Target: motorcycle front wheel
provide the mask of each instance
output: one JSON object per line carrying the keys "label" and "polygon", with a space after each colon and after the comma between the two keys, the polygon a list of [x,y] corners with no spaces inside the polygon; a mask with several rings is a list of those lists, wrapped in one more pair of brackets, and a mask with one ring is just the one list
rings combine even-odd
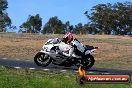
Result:
{"label": "motorcycle front wheel", "polygon": [[38,66],[42,66],[45,67],[49,65],[52,61],[50,57],[47,55],[41,52],[39,52],[35,55],[34,60],[34,61]]}

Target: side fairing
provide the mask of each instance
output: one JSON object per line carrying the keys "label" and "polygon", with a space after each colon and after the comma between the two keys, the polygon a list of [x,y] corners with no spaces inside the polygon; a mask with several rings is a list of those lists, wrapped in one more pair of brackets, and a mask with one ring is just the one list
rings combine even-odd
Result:
{"label": "side fairing", "polygon": [[49,52],[53,46],[52,44],[48,44],[50,45],[45,45],[42,47],[44,51]]}
{"label": "side fairing", "polygon": [[66,51],[70,50],[71,46],[62,42],[61,44],[60,42],[59,48],[60,50],[65,52]]}

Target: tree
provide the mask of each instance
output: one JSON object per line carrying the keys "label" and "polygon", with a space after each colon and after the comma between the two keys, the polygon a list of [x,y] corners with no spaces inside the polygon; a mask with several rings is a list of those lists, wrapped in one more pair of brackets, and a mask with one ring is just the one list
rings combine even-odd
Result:
{"label": "tree", "polygon": [[86,24],[82,27],[84,28],[86,33],[91,34],[96,34],[97,32],[97,31],[94,27],[89,24]]}
{"label": "tree", "polygon": [[98,29],[102,35],[102,33],[106,34],[109,34],[109,31],[108,31],[110,28],[109,24],[111,19],[109,19],[109,14],[111,10],[111,4],[99,4],[95,6],[92,8],[92,12],[93,11],[90,15],[90,16],[87,17],[91,20],[92,24],[91,22],[92,25],[97,25],[95,26],[97,30]]}
{"label": "tree", "polygon": [[113,7],[116,13],[116,19],[115,17],[114,22],[116,25],[115,30],[117,34],[126,34],[128,32],[132,32],[132,28],[131,30],[132,26],[132,3],[131,2],[119,3],[120,2],[116,3],[113,5]]}
{"label": "tree", "polygon": [[72,25],[70,25],[69,30],[71,32],[75,31],[74,30],[74,26]]}
{"label": "tree", "polygon": [[12,25],[11,24],[11,20],[6,12],[6,10],[8,7],[7,8],[8,4],[7,0],[0,0],[0,31],[2,32],[6,31],[5,27],[8,26]]}
{"label": "tree", "polygon": [[71,31],[69,30],[70,26],[70,22],[68,20],[65,24],[65,32]]}
{"label": "tree", "polygon": [[75,30],[76,34],[81,34],[79,35],[83,34],[86,34],[86,30],[82,24],[83,23],[77,23],[79,24],[75,25]]}
{"label": "tree", "polygon": [[89,20],[90,18],[91,22],[90,24],[92,25],[92,27],[99,31],[100,34],[110,34],[113,29],[116,33],[117,34],[125,34],[130,31],[131,31],[132,25],[132,4],[131,2],[119,3],[120,2],[116,3],[113,5],[109,3],[105,4],[99,4],[95,6],[91,9],[92,11],[91,15],[90,13],[89,15],[88,12],[85,12],[85,14],[88,18]]}
{"label": "tree", "polygon": [[38,15],[40,14],[37,14],[34,16],[29,15],[29,16],[26,22],[25,22],[20,26],[20,30],[23,30],[27,33],[39,33],[41,29],[42,23],[42,18]]}
{"label": "tree", "polygon": [[61,20],[60,21],[56,15],[55,17],[51,17],[48,22],[44,25],[43,32],[44,33],[53,33],[51,34],[63,33],[64,29],[64,25]]}
{"label": "tree", "polygon": [[74,27],[73,26],[72,24],[71,26],[69,21],[68,21],[64,24],[64,28],[65,32],[73,32]]}

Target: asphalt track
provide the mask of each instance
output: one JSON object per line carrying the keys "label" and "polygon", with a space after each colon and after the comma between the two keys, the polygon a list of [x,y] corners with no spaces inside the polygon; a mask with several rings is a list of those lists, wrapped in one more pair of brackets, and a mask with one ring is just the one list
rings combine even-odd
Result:
{"label": "asphalt track", "polygon": [[[0,65],[5,66],[16,68],[18,69],[21,68],[33,69],[38,70],[54,70],[52,69],[56,70],[65,71],[70,70],[77,71],[77,68],[75,66],[69,67],[58,66],[56,65],[50,64],[49,66],[45,67],[37,66],[33,61],[27,60],[23,61],[25,60],[20,60],[18,59],[16,60],[4,58],[1,58],[0,61]],[[118,70],[106,68],[102,68],[92,67],[93,68],[86,70],[88,71],[92,73],[92,72],[95,73],[99,73],[114,74],[127,74],[132,75],[132,71],[126,70]]]}

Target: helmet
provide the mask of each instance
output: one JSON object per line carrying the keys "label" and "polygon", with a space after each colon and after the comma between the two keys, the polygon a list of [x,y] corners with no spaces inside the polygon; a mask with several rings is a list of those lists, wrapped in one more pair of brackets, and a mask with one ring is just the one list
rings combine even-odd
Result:
{"label": "helmet", "polygon": [[66,33],[63,37],[63,39],[66,44],[70,43],[73,39],[73,36],[71,32],[66,32]]}

